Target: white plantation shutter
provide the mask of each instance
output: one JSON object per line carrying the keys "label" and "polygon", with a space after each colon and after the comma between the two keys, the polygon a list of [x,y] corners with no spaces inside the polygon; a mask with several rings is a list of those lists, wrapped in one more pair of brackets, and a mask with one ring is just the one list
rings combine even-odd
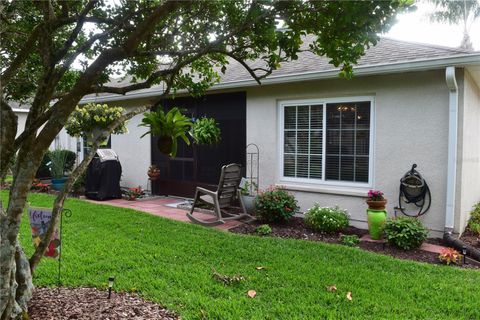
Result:
{"label": "white plantation shutter", "polygon": [[[368,183],[369,174],[370,140],[370,101],[360,102],[330,103],[325,104],[289,105],[283,107],[283,135],[283,177],[311,179],[326,181],[340,181]],[[325,178],[321,175],[325,166]]]}

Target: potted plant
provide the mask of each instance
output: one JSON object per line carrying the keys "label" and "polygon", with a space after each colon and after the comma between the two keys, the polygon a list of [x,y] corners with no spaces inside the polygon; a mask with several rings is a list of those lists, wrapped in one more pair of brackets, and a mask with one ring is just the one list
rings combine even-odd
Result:
{"label": "potted plant", "polygon": [[368,205],[369,209],[376,210],[384,210],[386,205],[387,201],[384,197],[384,193],[378,190],[369,190],[368,192],[368,196],[366,202]]}
{"label": "potted plant", "polygon": [[142,122],[139,126],[143,126],[151,128],[146,133],[141,136],[142,137],[149,133],[158,137],[157,144],[158,149],[163,153],[175,158],[177,151],[177,142],[178,138],[182,138],[187,145],[191,143],[186,134],[191,128],[193,124],[190,118],[187,117],[181,113],[180,109],[176,108],[176,107],[165,113],[161,108],[154,112],[149,112],[145,113]]}
{"label": "potted plant", "polygon": [[385,224],[387,220],[387,213],[385,207],[387,201],[384,197],[383,191],[375,190],[369,190],[368,195],[366,202],[368,205],[367,214],[367,218],[369,230],[369,233],[372,239],[377,240],[381,239],[383,236]]}
{"label": "potted plant", "polygon": [[221,139],[221,131],[215,119],[213,118],[202,117],[196,120],[193,124],[192,129],[190,133],[194,140],[196,144],[201,145],[214,145],[219,143]]}
{"label": "potted plant", "polygon": [[148,175],[150,180],[153,181],[157,180],[159,178],[160,174],[160,169],[157,168],[156,165],[151,165],[148,170],[147,175]]}
{"label": "potted plant", "polygon": [[66,181],[65,172],[67,161],[67,154],[66,150],[57,149],[50,152],[50,165],[49,165],[52,178],[52,188],[58,191],[63,188]]}
{"label": "potted plant", "polygon": [[240,189],[242,199],[241,199],[243,203],[248,214],[253,214],[255,205],[254,203],[256,195],[258,191],[258,187],[256,183],[252,181],[251,183],[248,179]]}
{"label": "potted plant", "polygon": [[143,189],[142,190],[141,186],[130,188],[124,192],[127,198],[127,200],[132,201],[133,201],[142,196],[144,193]]}

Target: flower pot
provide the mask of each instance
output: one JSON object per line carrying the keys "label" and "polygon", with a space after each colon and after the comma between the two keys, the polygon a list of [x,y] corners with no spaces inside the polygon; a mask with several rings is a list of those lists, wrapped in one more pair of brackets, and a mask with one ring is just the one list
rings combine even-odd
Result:
{"label": "flower pot", "polygon": [[383,235],[385,224],[387,220],[387,214],[386,210],[377,210],[367,209],[367,217],[368,223],[369,233],[372,239],[377,240],[382,239]]}
{"label": "flower pot", "polygon": [[160,136],[157,141],[157,146],[159,150],[160,151],[165,154],[168,155],[170,154],[172,150],[172,146],[173,142],[171,137],[169,136]]}
{"label": "flower pot", "polygon": [[241,195],[243,203],[245,207],[246,212],[251,215],[255,212],[254,211],[255,203],[254,205],[255,196],[247,195]]}
{"label": "flower pot", "polygon": [[366,200],[366,202],[368,205],[369,209],[376,210],[385,210],[385,206],[387,202],[387,201],[385,198],[384,200],[380,200],[376,201],[372,200]]}
{"label": "flower pot", "polygon": [[66,177],[61,177],[63,178],[52,178],[51,180],[53,189],[58,191],[62,190],[64,186],[67,179]]}
{"label": "flower pot", "polygon": [[151,181],[155,181],[158,180],[159,176],[160,178],[160,173],[158,172],[156,173],[147,173],[149,177],[149,178]]}

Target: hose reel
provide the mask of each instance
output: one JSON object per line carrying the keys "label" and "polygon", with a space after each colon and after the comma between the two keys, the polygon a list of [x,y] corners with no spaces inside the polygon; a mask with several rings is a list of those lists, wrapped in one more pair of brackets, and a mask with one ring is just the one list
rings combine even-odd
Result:
{"label": "hose reel", "polygon": [[[424,215],[429,209],[431,205],[431,194],[427,183],[420,173],[416,169],[417,165],[413,164],[411,169],[400,179],[399,204],[398,208],[404,215],[412,217],[418,217]],[[411,209],[407,211],[407,205]]]}

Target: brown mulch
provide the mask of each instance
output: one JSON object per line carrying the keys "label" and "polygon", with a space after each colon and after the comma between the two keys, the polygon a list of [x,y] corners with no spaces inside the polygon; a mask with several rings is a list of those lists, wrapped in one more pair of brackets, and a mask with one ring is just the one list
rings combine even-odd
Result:
{"label": "brown mulch", "polygon": [[[272,229],[272,233],[268,236],[276,237],[300,239],[314,241],[320,241],[330,243],[340,243],[340,236],[343,234],[354,235],[361,237],[369,232],[368,231],[350,226],[341,233],[337,234],[327,234],[314,231],[308,228],[301,217],[293,217],[287,222],[279,224],[268,224]],[[358,247],[364,250],[387,255],[401,259],[411,260],[435,264],[440,264],[437,253],[433,253],[417,249],[406,251],[387,244],[375,242],[362,242],[359,243]],[[254,221],[248,224],[243,224],[229,230],[234,233],[256,235],[255,228],[265,223]],[[443,245],[442,239],[428,239],[427,242],[439,245]],[[476,266],[466,265],[462,267],[476,268]]]}
{"label": "brown mulch", "polygon": [[118,293],[112,292],[111,299],[107,299],[109,293],[105,290],[102,291],[94,288],[70,288],[63,287],[59,288],[35,288],[29,307],[29,315],[31,320],[56,320],[77,319],[81,320],[88,319],[109,320],[130,319],[134,320],[149,319],[175,320],[180,318],[172,312],[167,310],[152,302],[146,301],[135,295],[124,293]]}

